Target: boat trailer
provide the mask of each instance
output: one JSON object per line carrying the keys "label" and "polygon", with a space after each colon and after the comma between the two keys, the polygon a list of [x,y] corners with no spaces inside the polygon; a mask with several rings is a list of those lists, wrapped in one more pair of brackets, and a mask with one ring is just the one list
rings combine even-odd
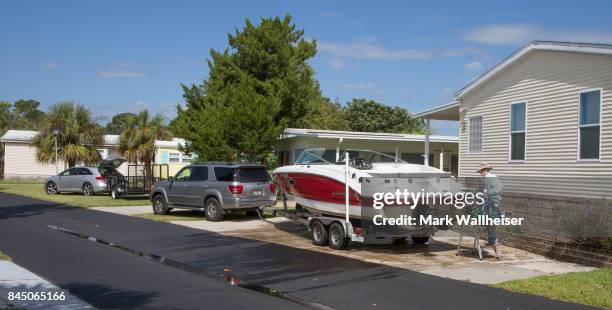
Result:
{"label": "boat trailer", "polygon": [[[369,239],[379,239],[392,237],[395,240],[405,240],[410,234],[399,236],[395,235],[382,236],[379,234],[367,235],[367,229],[358,223],[362,220],[351,220],[349,216],[349,153],[345,152],[345,214],[344,218],[313,213],[296,204],[296,210],[289,210],[287,203],[288,198],[286,192],[281,192],[283,204],[283,211],[275,210],[276,214],[280,213],[280,215],[307,227],[311,235],[314,244],[322,246],[327,245],[333,249],[342,250],[346,248],[350,242],[364,242]],[[429,236],[427,238],[421,237],[415,239],[417,243],[424,243],[429,240]]]}

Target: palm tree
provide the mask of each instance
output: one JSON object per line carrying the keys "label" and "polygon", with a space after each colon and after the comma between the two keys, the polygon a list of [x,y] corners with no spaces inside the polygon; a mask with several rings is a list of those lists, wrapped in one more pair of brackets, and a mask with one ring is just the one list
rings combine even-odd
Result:
{"label": "palm tree", "polygon": [[53,129],[59,129],[59,134],[57,138],[58,152],[58,157],[72,167],[79,163],[90,165],[96,164],[101,160],[101,156],[97,149],[104,143],[103,128],[92,119],[90,111],[86,109],[83,105],[70,102],[61,102],[52,106],[47,115],[47,120],[40,133],[34,140],[34,144],[36,148],[36,157],[39,162],[44,163],[55,163],[55,142],[53,133]]}
{"label": "palm tree", "polygon": [[119,148],[129,162],[141,162],[145,167],[145,176],[150,178],[152,163],[155,158],[155,139],[167,140],[172,139],[172,134],[164,124],[164,118],[158,113],[151,117],[148,110],[143,110],[135,117],[131,119],[127,125],[127,128],[123,130],[120,136],[120,141]]}

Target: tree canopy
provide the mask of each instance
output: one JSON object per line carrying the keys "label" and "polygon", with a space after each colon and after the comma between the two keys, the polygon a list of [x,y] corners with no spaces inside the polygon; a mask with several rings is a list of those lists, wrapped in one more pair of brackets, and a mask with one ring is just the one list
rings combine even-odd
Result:
{"label": "tree canopy", "polygon": [[184,96],[187,103],[186,109],[177,106],[178,118],[170,124],[174,132],[188,141],[186,151],[197,153],[201,160],[228,160],[245,159],[251,161],[262,161],[271,150],[275,141],[286,126],[303,127],[307,124],[307,116],[322,99],[318,83],[314,78],[314,71],[306,61],[316,54],[316,42],[303,39],[304,30],[297,30],[288,15],[283,18],[264,18],[257,26],[247,19],[244,28],[228,35],[229,47],[222,52],[211,50],[208,62],[209,75],[202,85],[183,86]]}
{"label": "tree canopy", "polygon": [[421,134],[425,132],[423,121],[411,117],[409,113],[404,109],[399,107],[391,107],[372,100],[360,99],[354,99],[348,103],[344,109],[344,117],[347,121],[349,129],[353,131],[370,132],[420,133]]}
{"label": "tree canopy", "polygon": [[[0,101],[0,137],[9,129],[32,130],[39,130],[44,124],[46,120],[45,113],[39,110],[40,102],[33,100],[19,100],[13,103],[9,101]],[[4,144],[0,144],[0,157],[4,157]],[[0,166],[0,177],[3,177],[3,166]]]}
{"label": "tree canopy", "polygon": [[111,121],[106,124],[105,131],[106,134],[115,134],[119,135],[120,134],[129,127],[129,126],[137,116],[136,114],[129,112],[121,113],[117,114],[112,117]]}
{"label": "tree canopy", "polygon": [[155,159],[155,151],[156,153],[155,143],[155,139],[168,140],[172,139],[172,135],[164,124],[163,117],[159,114],[151,115],[148,110],[143,110],[138,115],[128,116],[125,125],[120,135],[119,148],[129,162],[142,162],[145,166],[145,173],[147,176],[151,172],[150,168]]}
{"label": "tree canopy", "polygon": [[53,129],[59,129],[59,134],[57,138],[59,151],[59,158],[72,167],[81,162],[87,165],[97,164],[102,158],[97,150],[104,143],[103,128],[92,119],[90,111],[82,105],[71,102],[62,102],[52,106],[47,115],[47,120],[40,133],[34,140],[34,144],[36,148],[36,156],[37,160],[43,163],[55,163],[55,142],[53,133]]}
{"label": "tree canopy", "polygon": [[34,130],[38,130],[44,125],[45,119],[45,114],[43,111],[39,110],[40,102],[33,100],[18,100],[13,103],[6,101],[0,101],[0,134],[2,134],[9,129]]}
{"label": "tree canopy", "polygon": [[349,120],[345,118],[345,114],[341,105],[338,101],[332,101],[328,98],[322,96],[321,100],[316,101],[313,105],[304,122],[304,128],[331,130],[350,130]]}

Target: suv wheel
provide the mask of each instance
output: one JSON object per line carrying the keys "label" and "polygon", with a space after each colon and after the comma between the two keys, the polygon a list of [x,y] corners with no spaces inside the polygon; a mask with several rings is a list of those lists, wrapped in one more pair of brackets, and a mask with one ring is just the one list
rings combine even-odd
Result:
{"label": "suv wheel", "polygon": [[218,200],[215,198],[209,198],[206,202],[205,213],[206,211],[206,216],[208,221],[214,221],[212,222],[222,221],[224,216],[223,211]]}
{"label": "suv wheel", "polygon": [[94,194],[93,186],[89,183],[85,183],[82,188],[83,195],[88,196],[90,196]]}
{"label": "suv wheel", "polygon": [[46,193],[49,195],[53,195],[58,193],[57,188],[57,186],[55,182],[51,181],[46,184]]}
{"label": "suv wheel", "polygon": [[169,213],[169,210],[166,204],[165,200],[162,195],[156,195],[153,199],[152,205],[154,214],[157,215],[164,215]]}

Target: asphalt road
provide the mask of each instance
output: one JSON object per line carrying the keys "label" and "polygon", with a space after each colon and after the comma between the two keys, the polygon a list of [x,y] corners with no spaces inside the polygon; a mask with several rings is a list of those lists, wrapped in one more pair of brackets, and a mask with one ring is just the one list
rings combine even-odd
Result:
{"label": "asphalt road", "polygon": [[[360,261],[344,257],[298,249],[276,244],[227,236],[166,223],[79,208],[66,207],[15,195],[0,193],[0,249],[12,257],[15,262],[99,308],[137,308],[192,309],[246,308],[285,309],[304,307],[296,302],[227,284],[219,274],[231,275],[241,281],[280,291],[291,298],[339,309],[580,309],[588,307],[488,287]],[[209,276],[200,276],[152,261],[113,247],[50,229],[48,225],[58,226],[132,249],[153,254],[187,265],[193,270],[200,270]]]}

